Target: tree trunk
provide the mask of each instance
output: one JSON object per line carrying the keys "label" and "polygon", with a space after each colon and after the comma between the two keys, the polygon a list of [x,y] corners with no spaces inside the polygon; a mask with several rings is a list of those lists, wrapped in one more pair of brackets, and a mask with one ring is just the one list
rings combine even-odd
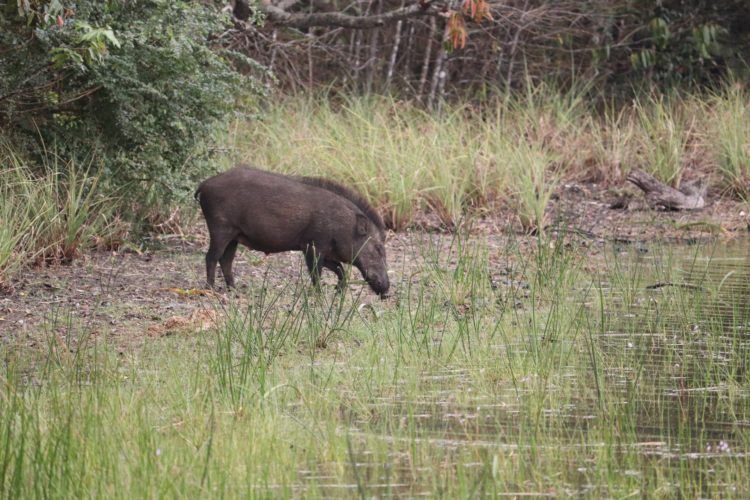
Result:
{"label": "tree trunk", "polygon": [[[380,28],[376,28],[371,31],[369,54],[369,58],[367,62],[368,68],[366,86],[366,93],[369,94],[372,92],[374,78],[379,64],[378,51],[379,53],[379,40]],[[378,0],[375,0],[377,14],[380,14],[382,10],[382,2]]]}
{"label": "tree trunk", "polygon": [[401,33],[403,21],[399,20],[396,27],[396,31],[394,39],[391,53],[388,66],[385,84],[385,89],[387,93],[390,89],[391,82],[393,77],[394,69],[398,53],[401,37]]}
{"label": "tree trunk", "polygon": [[447,26],[446,26],[441,40],[439,52],[435,63],[431,82],[430,91],[427,104],[428,108],[432,108],[442,79],[444,78],[444,63],[446,59],[447,53],[445,46],[449,35]]}
{"label": "tree trunk", "polygon": [[427,42],[419,84],[417,95],[417,100],[422,101],[423,95],[429,70],[430,61],[434,36],[436,31],[436,22],[435,18],[430,18],[430,28]]}
{"label": "tree trunk", "polygon": [[273,29],[272,34],[272,46],[269,67],[269,71],[273,72],[275,68],[275,63],[277,55],[278,48],[277,43],[277,29]]}
{"label": "tree trunk", "polygon": [[409,25],[409,29],[405,51],[402,74],[402,77],[411,85],[413,81],[412,63],[413,57],[417,50],[413,48],[417,22],[412,21],[408,21]]}

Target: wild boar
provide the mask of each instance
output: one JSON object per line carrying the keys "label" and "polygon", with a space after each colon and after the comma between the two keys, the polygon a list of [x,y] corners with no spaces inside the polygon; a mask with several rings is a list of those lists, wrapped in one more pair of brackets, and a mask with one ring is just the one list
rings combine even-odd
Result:
{"label": "wild boar", "polygon": [[238,243],[267,254],[297,250],[302,252],[313,284],[318,285],[322,268],[328,268],[337,275],[339,291],[345,286],[345,275],[342,263],[350,263],[357,267],[373,291],[383,297],[389,290],[385,246],[385,227],[380,216],[362,196],[340,184],[321,178],[287,176],[241,165],[210,178],[200,184],[195,194],[199,202],[208,227],[210,242],[206,257],[207,284],[214,287],[216,266],[219,262],[228,288],[234,287],[232,264]]}

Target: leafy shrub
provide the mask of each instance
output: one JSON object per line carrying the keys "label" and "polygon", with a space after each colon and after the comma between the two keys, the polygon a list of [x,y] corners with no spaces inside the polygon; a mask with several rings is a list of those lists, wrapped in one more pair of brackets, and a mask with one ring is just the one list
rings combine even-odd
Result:
{"label": "leafy shrub", "polygon": [[217,3],[170,0],[118,0],[98,1],[24,0],[0,5],[0,127],[13,131],[13,143],[22,145],[22,150],[42,164],[45,149],[52,146],[63,157],[78,160],[95,156],[101,164],[102,183],[131,199],[136,213],[143,214],[143,207],[161,207],[185,196],[194,189],[195,181],[208,166],[222,122],[238,109],[245,109],[264,92],[254,77],[261,68],[250,59],[223,48],[217,39],[230,20]]}

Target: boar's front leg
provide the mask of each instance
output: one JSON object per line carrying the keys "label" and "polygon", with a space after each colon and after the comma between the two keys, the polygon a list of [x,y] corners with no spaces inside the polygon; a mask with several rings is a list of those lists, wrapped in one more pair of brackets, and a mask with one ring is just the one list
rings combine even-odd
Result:
{"label": "boar's front leg", "polygon": [[320,280],[320,273],[323,260],[315,251],[313,246],[309,245],[303,252],[311,280],[314,286],[318,287]]}
{"label": "boar's front leg", "polygon": [[306,263],[313,285],[318,287],[320,283],[321,268],[326,268],[334,272],[339,280],[336,287],[339,292],[343,291],[346,286],[346,276],[342,264],[337,261],[327,259],[321,255],[318,255],[312,247],[308,247],[304,254]]}
{"label": "boar's front leg", "polygon": [[337,261],[327,260],[323,260],[323,266],[328,269],[332,271],[337,275],[338,281],[336,287],[337,291],[342,292],[346,287],[347,282],[345,272],[343,267],[341,263]]}

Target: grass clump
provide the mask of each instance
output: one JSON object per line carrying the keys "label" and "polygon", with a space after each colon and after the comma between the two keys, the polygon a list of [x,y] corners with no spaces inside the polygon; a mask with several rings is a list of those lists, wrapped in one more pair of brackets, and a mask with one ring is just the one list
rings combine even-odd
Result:
{"label": "grass clump", "polygon": [[746,201],[750,199],[750,104],[746,93],[739,85],[730,85],[724,92],[711,96],[707,103],[710,108],[706,111],[711,117],[714,128],[711,133],[716,152],[719,171],[725,188],[732,193],[742,198]]}
{"label": "grass clump", "polygon": [[[17,249],[21,244],[23,239],[31,229],[34,222],[34,218],[27,200],[20,199],[17,195],[17,191],[30,186],[17,185],[8,178],[17,176],[17,172],[6,170],[1,174],[3,179],[0,183],[0,218],[0,285],[5,276],[18,269],[20,262],[15,257]],[[7,201],[14,199],[14,203]]]}
{"label": "grass clump", "polygon": [[531,146],[527,143],[522,142],[515,145],[509,145],[507,157],[509,171],[515,180],[516,190],[512,192],[516,211],[523,229],[528,232],[535,232],[542,231],[545,226],[546,219],[545,210],[556,186],[559,175],[549,167],[553,162],[551,155],[545,150]]}
{"label": "grass clump", "polygon": [[[546,173],[553,145],[565,142],[551,123],[567,123],[574,114],[535,95],[529,98],[536,104],[533,110],[525,110],[522,99],[501,105],[495,119],[485,120],[473,108],[460,106],[435,114],[428,113],[413,105],[386,98],[353,98],[336,107],[330,103],[301,99],[286,101],[269,112],[259,124],[236,126],[234,139],[236,159],[284,172],[331,176],[360,189],[382,210],[389,226],[399,229],[409,225],[418,211],[428,210],[436,214],[446,227],[455,227],[467,213],[489,211],[507,194],[512,193],[524,209],[541,211],[527,205],[535,195],[545,206],[556,175]],[[530,226],[538,222],[536,212],[527,217]],[[531,173],[520,163],[532,159]],[[241,144],[254,144],[254,150],[245,152]]]}
{"label": "grass clump", "polygon": [[637,150],[637,155],[643,168],[662,181],[674,187],[679,187],[683,174],[685,153],[690,134],[690,126],[681,114],[682,109],[678,101],[668,99],[660,96],[638,101],[635,105],[635,115],[638,123]]}
{"label": "grass clump", "polygon": [[5,166],[0,172],[0,264],[0,284],[7,284],[10,277],[23,267],[32,264],[42,264],[71,261],[82,249],[111,244],[123,227],[116,223],[115,211],[116,201],[102,192],[99,183],[99,177],[89,174],[89,169],[71,161],[63,162],[51,155],[42,172],[34,171],[8,146],[3,143],[0,147],[0,163]]}
{"label": "grass clump", "polygon": [[283,172],[330,176],[355,186],[380,206],[389,225],[395,228],[402,228],[409,223],[417,210],[428,206],[433,208],[447,225],[452,225],[460,219],[471,188],[473,155],[471,126],[462,118],[460,109],[447,116],[437,116],[387,98],[351,99],[339,107],[327,101],[302,100],[284,103],[269,111],[260,124],[252,124],[252,130],[240,126],[236,131],[236,144],[255,143],[254,154],[237,151],[238,159],[262,166],[270,166]]}

